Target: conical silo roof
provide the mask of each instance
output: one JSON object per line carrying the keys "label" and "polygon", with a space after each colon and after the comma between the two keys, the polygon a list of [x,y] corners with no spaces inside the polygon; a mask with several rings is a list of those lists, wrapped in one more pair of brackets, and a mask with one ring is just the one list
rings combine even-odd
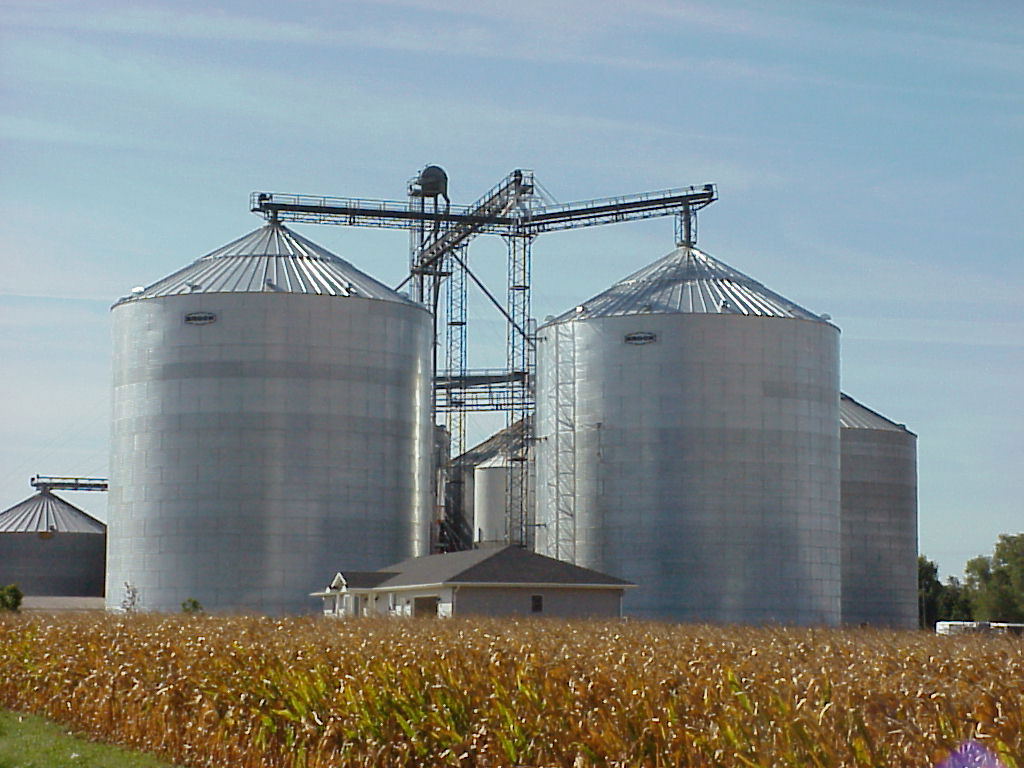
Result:
{"label": "conical silo roof", "polygon": [[412,302],[329,251],[286,227],[278,221],[273,221],[203,256],[191,264],[136,293],[123,298],[118,302],[177,295],[216,293],[279,292],[366,298],[407,303]]}
{"label": "conical silo roof", "polygon": [[826,319],[773,292],[760,283],[696,248],[681,245],[669,254],[616,283],[611,287],[558,317],[554,321],[643,314],[738,314],[756,316],[804,319],[822,321]]}
{"label": "conical silo roof", "polygon": [[909,432],[905,425],[893,421],[853,399],[845,393],[841,393],[840,404],[840,427],[847,429],[867,429]]}
{"label": "conical silo roof", "polygon": [[42,491],[0,513],[0,533],[88,533],[103,534],[106,530],[106,526],[82,510],[48,491]]}

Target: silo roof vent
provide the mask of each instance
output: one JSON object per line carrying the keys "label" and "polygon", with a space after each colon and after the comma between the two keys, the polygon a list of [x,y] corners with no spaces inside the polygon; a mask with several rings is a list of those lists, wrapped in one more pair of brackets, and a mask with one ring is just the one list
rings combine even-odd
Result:
{"label": "silo roof vent", "polygon": [[103,534],[107,530],[105,525],[82,510],[48,491],[42,491],[0,513],[0,533],[39,533],[43,534],[64,533],[88,533]]}
{"label": "silo roof vent", "polygon": [[804,319],[822,322],[822,317],[769,290],[760,283],[696,248],[681,246],[666,256],[634,273],[603,292],[556,318],[552,322],[574,319],[646,314],[733,314]]}
{"label": "silo roof vent", "polygon": [[121,299],[118,303],[158,297],[201,293],[274,292],[356,297],[408,303],[415,303],[356,268],[350,263],[274,220],[254,231],[205,255],[186,267],[141,290],[133,289],[132,294]]}

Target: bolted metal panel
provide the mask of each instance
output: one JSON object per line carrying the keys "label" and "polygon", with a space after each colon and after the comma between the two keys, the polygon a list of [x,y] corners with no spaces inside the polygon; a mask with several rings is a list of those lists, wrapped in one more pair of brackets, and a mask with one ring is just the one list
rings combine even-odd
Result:
{"label": "bolted metal panel", "polygon": [[0,532],[0,585],[17,584],[24,594],[30,596],[54,596],[103,597],[106,537],[102,532],[86,532],[46,531],[41,533],[31,532]]}
{"label": "bolted metal panel", "polygon": [[917,464],[916,435],[843,394],[841,404],[842,596],[842,619],[845,624],[866,624],[913,629],[918,624],[917,585]]}
{"label": "bolted metal panel", "polygon": [[[625,597],[625,614],[661,619],[753,623],[838,624],[840,619],[840,555],[838,329],[812,315],[754,314],[669,307],[586,317],[591,302],[538,330],[537,551],[638,583]],[[686,295],[690,287],[651,286],[646,295]],[[558,476],[567,461],[575,467],[574,488]],[[575,528],[574,546],[565,543],[565,526]],[[572,392],[573,410],[565,407],[564,398]]]}
{"label": "bolted metal panel", "polygon": [[280,292],[169,295],[122,302],[115,306],[112,454],[109,508],[108,608],[120,605],[126,581],[137,587],[140,608],[173,612],[190,597],[209,610],[296,613],[314,608],[307,595],[341,565],[366,570],[427,551],[430,502],[430,317],[423,308],[408,301]]}

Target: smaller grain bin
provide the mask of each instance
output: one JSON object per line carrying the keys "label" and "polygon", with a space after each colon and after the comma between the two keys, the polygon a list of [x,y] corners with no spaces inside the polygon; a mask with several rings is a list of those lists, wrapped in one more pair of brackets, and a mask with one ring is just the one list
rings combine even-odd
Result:
{"label": "smaller grain bin", "polygon": [[474,467],[473,496],[474,526],[474,541],[482,543],[503,542],[507,541],[506,509],[507,505],[509,468],[507,456],[499,454]]}
{"label": "smaller grain bin", "polygon": [[[523,422],[520,421],[495,433],[453,460],[449,489],[449,501],[457,518],[463,519],[471,530],[474,545],[484,544],[509,543],[508,498],[509,454],[521,448],[524,433]],[[531,459],[530,470],[527,529],[532,528],[534,507],[533,476],[534,470]]]}
{"label": "smaller grain bin", "polygon": [[104,593],[106,526],[82,510],[46,490],[40,492],[0,513],[0,585],[16,583],[26,596],[102,597]]}
{"label": "smaller grain bin", "polygon": [[840,401],[841,470],[842,622],[849,625],[864,624],[909,628],[917,627],[917,465],[916,434],[843,394]]}

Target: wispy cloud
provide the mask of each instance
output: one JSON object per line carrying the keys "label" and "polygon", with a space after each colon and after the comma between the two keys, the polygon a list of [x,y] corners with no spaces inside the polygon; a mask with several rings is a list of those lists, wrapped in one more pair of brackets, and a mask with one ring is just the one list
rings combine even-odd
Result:
{"label": "wispy cloud", "polygon": [[[853,78],[787,64],[784,55],[772,63],[736,55],[680,54],[665,44],[665,35],[676,28],[683,37],[697,33],[747,37],[824,51],[840,50],[855,58],[879,47],[904,55],[947,58],[952,50],[966,62],[1024,72],[1024,47],[1015,44],[920,30],[874,28],[864,23],[855,35],[848,35],[834,23],[776,11],[647,0],[629,3],[565,1],[555,11],[539,0],[517,3],[493,2],[437,6],[410,0],[386,0],[378,5],[407,11],[393,14],[351,12],[342,4],[326,4],[316,22],[267,16],[267,5],[243,14],[189,6],[62,7],[33,4],[18,5],[5,19],[7,29],[144,38],[157,38],[279,46],[299,46],[339,50],[369,50],[496,62],[513,61],[542,65],[571,65],[615,71],[658,72],[708,80],[742,81],[779,86],[808,86],[898,93],[921,92],[920,86]],[[1024,98],[1015,88],[960,91],[939,85],[925,91],[979,98],[1017,100]]]}
{"label": "wispy cloud", "polygon": [[[954,57],[960,66],[969,65],[1024,74],[1024,47],[1017,36],[1008,35],[1006,39],[993,39],[991,24],[980,30],[973,23],[977,8],[957,14],[954,9],[931,6],[926,9],[908,10],[897,5],[823,5],[815,9],[804,6],[754,5],[734,6],[665,0],[633,0],[630,11],[648,19],[659,18],[720,34],[775,42],[807,49],[816,48],[849,54],[872,55],[879,50],[901,55],[948,61]],[[1009,11],[1018,25],[1024,22],[1024,13],[1018,5],[1018,11]],[[1008,20],[1007,29],[1013,29],[1013,21]]]}
{"label": "wispy cloud", "polygon": [[329,24],[236,15],[214,10],[199,11],[165,7],[134,7],[115,11],[59,12],[45,8],[13,14],[6,21],[10,28],[21,27],[42,32],[67,32],[247,43],[369,49],[447,57],[458,56],[500,61],[505,60],[588,65],[636,70],[699,71],[722,76],[771,75],[742,61],[699,57],[670,57],[639,49],[623,56],[600,53],[620,46],[595,43],[591,36],[605,37],[608,31],[601,25],[588,25],[583,21],[594,17],[594,8],[577,16],[549,16],[544,23],[526,27],[527,33],[510,35],[508,29],[494,22],[509,16],[520,20],[530,13],[509,13],[507,4],[492,4],[487,12],[448,15],[441,10],[416,19],[399,18],[377,19],[336,18]]}
{"label": "wispy cloud", "polygon": [[108,132],[90,130],[86,127],[59,120],[26,115],[0,114],[0,139],[10,142],[27,142],[47,144],[64,144],[85,147],[106,147],[124,149],[134,146],[141,147],[148,143],[141,139],[134,141],[128,136],[115,136]]}
{"label": "wispy cloud", "polygon": [[[103,100],[129,100],[137,105],[135,112],[139,120],[156,119],[152,116],[183,109],[182,115],[244,116],[244,126],[307,127],[312,115],[323,124],[344,125],[347,133],[370,132],[376,137],[393,134],[394,142],[408,141],[408,126],[438,109],[435,94],[367,82],[332,71],[300,78],[272,69],[255,72],[252,68],[223,61],[211,62],[186,61],[154,52],[136,52],[128,59],[101,45],[84,41],[62,41],[59,57],[49,52],[59,46],[54,41],[42,48],[30,42],[15,43],[7,52],[31,78],[34,90],[64,89],[72,85]],[[683,126],[586,111],[574,111],[487,98],[465,92],[448,94],[444,107],[446,114],[458,114],[459,120],[445,125],[445,132],[454,139],[463,133],[461,141],[476,142],[506,135],[511,126],[522,145],[549,146],[558,135],[598,143],[610,136],[628,136],[633,144],[673,147],[698,144],[747,142],[742,136],[705,130],[699,120]],[[132,132],[107,133],[100,129],[47,117],[10,115],[0,119],[0,135],[12,139],[130,147],[152,145],[152,134],[136,144]],[[718,159],[702,161],[746,184],[764,175]],[[664,167],[664,156],[659,150],[659,164]],[[630,163],[642,162],[634,155]]]}

